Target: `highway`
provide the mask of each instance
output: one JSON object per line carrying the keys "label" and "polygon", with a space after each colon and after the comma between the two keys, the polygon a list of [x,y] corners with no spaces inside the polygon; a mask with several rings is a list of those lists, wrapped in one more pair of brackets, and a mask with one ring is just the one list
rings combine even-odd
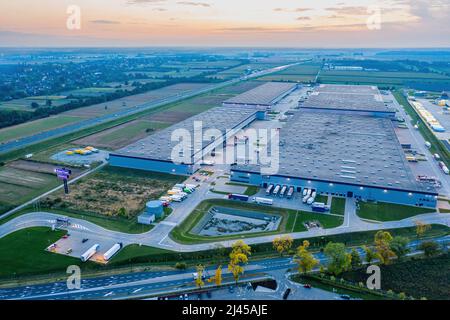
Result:
{"label": "highway", "polygon": [[[194,268],[182,271],[154,271],[118,274],[118,275],[95,277],[81,280],[81,289],[69,290],[64,281],[18,287],[0,289],[0,299],[72,299],[120,299],[145,297],[151,295],[161,295],[179,291],[185,291],[195,289],[192,273]],[[252,261],[245,267],[245,282],[255,279],[263,278],[265,274],[275,270],[281,270],[285,272],[296,267],[291,257],[281,257]],[[433,239],[443,247],[447,247],[450,240],[450,235]],[[408,245],[412,254],[418,254],[417,247],[422,241],[413,240]],[[230,273],[223,267],[224,283],[234,284]],[[328,259],[322,252],[318,252],[313,255],[323,264],[327,264]],[[205,275],[208,277],[214,273],[215,267],[205,268]],[[356,248],[363,259],[365,253],[361,248]]]}
{"label": "highway", "polygon": [[264,70],[251,74],[216,84],[211,85],[201,89],[195,90],[165,98],[153,100],[149,102],[119,111],[115,113],[102,116],[96,118],[88,119],[72,124],[58,128],[45,131],[2,144],[0,144],[0,153],[4,153],[28,146],[48,139],[57,137],[72,133],[91,127],[138,113],[190,98],[198,95],[243,81],[262,76],[285,69],[298,63],[286,65]]}

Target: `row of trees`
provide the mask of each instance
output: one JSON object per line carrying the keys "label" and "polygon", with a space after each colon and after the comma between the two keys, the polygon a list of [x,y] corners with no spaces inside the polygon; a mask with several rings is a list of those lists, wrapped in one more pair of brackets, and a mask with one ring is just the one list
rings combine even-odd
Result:
{"label": "row of trees", "polygon": [[[409,243],[409,239],[402,236],[393,236],[387,231],[380,230],[375,234],[373,244],[369,246],[362,246],[359,251],[356,247],[349,251],[344,243],[330,242],[324,247],[323,252],[327,257],[327,264],[320,266],[320,271],[329,273],[335,276],[352,269],[357,269],[363,265],[363,260],[360,253],[363,252],[365,263],[370,264],[377,260],[380,264],[386,265],[391,263],[393,259],[401,260],[410,252]],[[251,252],[251,247],[241,240],[239,240],[232,244],[231,251],[229,255],[228,269],[237,283],[244,272],[245,267],[248,263]],[[311,272],[314,268],[320,265],[320,261],[316,259],[310,249],[310,242],[306,239],[296,248],[293,259],[297,266],[298,272],[303,274]],[[290,253],[294,242],[292,237],[284,235],[273,239],[272,243],[274,250],[282,256],[287,253]],[[433,241],[424,241],[419,245],[418,249],[423,251],[425,256],[430,257],[439,253],[439,245]],[[206,282],[213,283],[218,286],[222,284],[222,267],[220,264],[214,274]],[[204,267],[198,264],[197,269],[196,285],[200,288],[204,286]],[[431,226],[417,221],[416,226],[416,231],[417,237],[423,236],[425,232],[429,230]]]}

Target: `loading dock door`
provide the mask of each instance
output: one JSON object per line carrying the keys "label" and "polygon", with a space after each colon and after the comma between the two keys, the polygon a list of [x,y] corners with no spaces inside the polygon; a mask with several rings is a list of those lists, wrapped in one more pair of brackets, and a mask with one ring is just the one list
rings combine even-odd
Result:
{"label": "loading dock door", "polygon": [[349,198],[353,198],[353,192],[347,192],[347,197]]}

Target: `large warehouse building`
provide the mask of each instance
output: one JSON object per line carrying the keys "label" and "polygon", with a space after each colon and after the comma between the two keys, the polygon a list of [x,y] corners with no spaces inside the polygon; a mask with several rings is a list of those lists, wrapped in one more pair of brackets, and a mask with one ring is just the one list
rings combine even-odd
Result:
{"label": "large warehouse building", "polygon": [[322,112],[326,111],[334,113],[371,116],[376,117],[395,118],[395,111],[385,105],[381,94],[377,87],[373,86],[339,85],[333,85],[323,84],[318,87],[303,101],[299,102],[299,106],[305,111],[312,112]]}
{"label": "large warehouse building", "polygon": [[[225,141],[234,135],[241,129],[245,127],[256,119],[264,119],[265,112],[253,106],[219,106],[211,109],[182,121],[110,154],[109,159],[109,163],[114,166],[183,175],[189,175],[198,170],[203,156],[208,154]],[[178,130],[187,134],[191,139],[192,145],[194,145],[194,131],[197,130],[194,126],[200,126],[203,133],[210,129],[220,130],[222,136],[213,140],[201,140],[202,144],[192,148],[186,152],[190,153],[185,156],[183,149],[177,150],[180,141],[172,141],[172,134]],[[182,163],[174,161],[174,151],[177,158],[181,157],[188,159]]]}
{"label": "large warehouse building", "polygon": [[285,97],[298,88],[298,85],[293,83],[275,82],[268,82],[255,88],[227,100],[223,102],[223,106],[253,106],[265,108],[270,109],[278,102]]}
{"label": "large warehouse building", "polygon": [[[349,197],[354,197],[358,199],[380,201],[427,207],[435,207],[437,194],[435,189],[426,184],[419,183],[415,178],[406,160],[405,155],[395,133],[392,121],[387,117],[369,112],[360,112],[362,108],[353,103],[344,113],[334,108],[327,108],[334,94],[339,97],[346,93],[346,88],[341,86],[335,93],[328,91],[323,108],[315,107],[313,112],[302,108],[288,120],[280,132],[280,156],[278,173],[273,175],[262,175],[259,165],[234,165],[231,170],[231,180],[233,181],[266,187],[271,184],[278,185],[294,186],[297,191],[307,188],[316,189],[318,193]],[[358,97],[367,92],[367,87],[361,87],[361,95],[356,86],[350,86],[348,92],[355,92]],[[318,88],[319,93],[323,86]]]}

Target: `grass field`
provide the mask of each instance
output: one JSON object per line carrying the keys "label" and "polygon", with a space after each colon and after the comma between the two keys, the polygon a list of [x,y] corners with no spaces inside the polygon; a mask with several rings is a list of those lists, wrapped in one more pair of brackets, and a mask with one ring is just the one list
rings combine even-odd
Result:
{"label": "grass field", "polygon": [[334,214],[341,215],[343,216],[345,212],[345,205],[346,199],[344,198],[333,197],[332,200],[331,205],[330,212]]}
{"label": "grass field", "polygon": [[[152,199],[158,199],[162,194],[176,183],[182,181],[184,177],[166,174],[130,169],[110,167],[105,167],[94,173],[84,178],[71,185],[71,190],[68,195],[64,195],[62,190],[54,193],[45,198],[42,202],[42,206],[60,210],[70,209],[71,212],[85,212],[108,216],[132,219],[144,209],[146,202]],[[126,211],[121,213],[122,207]]]}
{"label": "grass field", "polygon": [[0,214],[33,198],[44,192],[56,187],[60,183],[54,174],[52,174],[16,168],[8,166],[0,167]]}
{"label": "grass field", "polygon": [[[424,297],[434,300],[448,300],[450,289],[450,254],[448,253],[441,256],[427,259],[409,259],[409,261],[399,262],[387,266],[381,265],[381,272],[382,276],[381,287],[382,290],[391,290],[397,293],[404,292],[408,296],[412,296],[417,299]],[[344,279],[357,283],[367,279],[367,274],[365,269],[355,271],[347,272],[342,275]]]}
{"label": "grass field", "polygon": [[52,253],[45,251],[45,248],[63,236],[67,232],[63,231],[51,231],[51,228],[40,227],[19,230],[0,239],[0,277],[11,277],[17,275],[28,275],[53,272],[65,272],[67,266],[73,264],[77,265],[80,263],[79,259]]}
{"label": "grass field", "polygon": [[435,211],[435,209],[425,208],[396,204],[380,202],[375,203],[369,202],[359,202],[359,207],[357,210],[357,215],[362,218],[373,220],[384,221],[393,221],[400,220],[421,214],[433,212]]}
{"label": "grass field", "polygon": [[0,129],[0,143],[4,143],[13,140],[21,138],[29,135],[48,130],[53,129],[69,124],[79,121],[81,119],[80,117],[60,115],[54,116],[37,120],[14,126],[12,127]]}
{"label": "grass field", "polygon": [[[219,240],[245,238],[288,232],[298,232],[307,230],[303,223],[307,221],[319,221],[324,228],[331,228],[336,227],[342,224],[343,218],[329,215],[306,212],[247,203],[242,203],[233,201],[217,199],[206,200],[199,204],[189,216],[179,225],[172,231],[170,235],[175,241],[183,243],[194,243],[209,242],[215,240]],[[278,230],[269,232],[260,232],[248,234],[212,237],[203,236],[191,233],[191,231],[208,211],[211,207],[216,205],[231,208],[262,212],[263,213],[281,215],[282,219]]]}

